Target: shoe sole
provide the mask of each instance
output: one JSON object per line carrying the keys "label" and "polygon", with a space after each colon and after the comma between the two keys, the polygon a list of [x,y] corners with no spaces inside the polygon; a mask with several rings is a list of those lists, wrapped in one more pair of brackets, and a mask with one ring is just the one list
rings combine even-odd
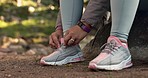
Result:
{"label": "shoe sole", "polygon": [[80,51],[79,53],[73,56],[66,57],[66,58],[60,61],[52,62],[47,62],[41,59],[40,64],[45,65],[62,65],[74,62],[77,62],[84,61],[83,55]]}
{"label": "shoe sole", "polygon": [[131,61],[131,56],[128,56],[130,57],[120,63],[115,65],[98,65],[94,63],[91,64],[87,67],[91,69],[95,69],[108,70],[122,70],[122,69],[131,67],[133,65]]}

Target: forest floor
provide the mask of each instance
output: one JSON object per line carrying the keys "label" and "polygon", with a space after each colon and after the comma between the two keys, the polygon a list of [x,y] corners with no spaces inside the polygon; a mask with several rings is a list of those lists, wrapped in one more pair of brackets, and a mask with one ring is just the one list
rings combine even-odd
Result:
{"label": "forest floor", "polygon": [[135,60],[133,61],[134,65],[133,67],[119,71],[111,71],[95,70],[91,70],[87,68],[89,62],[87,61],[82,62],[78,63],[74,63],[60,66],[43,66],[39,64],[39,59],[40,61],[41,56],[31,55],[11,55],[7,54],[9,55],[1,55],[0,58],[0,78],[148,78],[148,62],[146,62]]}

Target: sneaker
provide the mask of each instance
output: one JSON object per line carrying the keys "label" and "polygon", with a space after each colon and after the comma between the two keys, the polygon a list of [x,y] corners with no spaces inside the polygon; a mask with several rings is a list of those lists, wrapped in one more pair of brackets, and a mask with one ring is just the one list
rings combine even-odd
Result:
{"label": "sneaker", "polygon": [[66,47],[64,46],[62,46],[51,54],[42,58],[41,59],[40,63],[44,65],[61,65],[69,63],[74,62],[84,61],[83,54],[81,51],[80,47],[77,45],[73,46],[64,48]]}
{"label": "sneaker", "polygon": [[112,70],[119,70],[130,67],[132,66],[131,57],[131,55],[128,48],[127,44],[121,42],[118,38],[114,36],[111,36],[109,37],[107,43],[103,46],[105,47],[101,52],[95,59],[90,62],[88,68],[93,69],[97,69]]}

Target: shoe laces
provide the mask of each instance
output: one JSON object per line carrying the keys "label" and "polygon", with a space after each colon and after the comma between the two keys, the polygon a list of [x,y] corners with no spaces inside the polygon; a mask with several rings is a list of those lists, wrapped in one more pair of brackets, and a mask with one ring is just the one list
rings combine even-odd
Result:
{"label": "shoe laces", "polygon": [[65,46],[61,46],[61,47],[55,50],[56,51],[63,52],[61,51],[65,50]]}
{"label": "shoe laces", "polygon": [[[117,49],[118,51],[119,46],[116,45],[118,44],[114,41],[112,40],[108,43],[104,43],[106,44],[102,45],[100,49],[102,50],[102,52],[108,53],[109,55],[109,53],[112,54],[112,52],[116,51]],[[105,49],[103,49],[103,48],[104,48]]]}
{"label": "shoe laces", "polygon": [[62,53],[66,50],[65,47],[67,46],[61,45],[62,46],[54,51],[58,51],[60,54],[56,59],[55,63],[54,64],[55,66],[58,59],[60,56],[60,55],[64,54]]}

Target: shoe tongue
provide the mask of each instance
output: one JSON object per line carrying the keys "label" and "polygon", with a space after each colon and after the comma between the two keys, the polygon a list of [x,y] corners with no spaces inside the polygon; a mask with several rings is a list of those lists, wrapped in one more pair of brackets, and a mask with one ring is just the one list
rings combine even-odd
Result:
{"label": "shoe tongue", "polygon": [[110,36],[107,41],[107,43],[111,43],[116,45],[117,46],[121,46],[122,44],[122,43],[118,38],[114,36]]}

